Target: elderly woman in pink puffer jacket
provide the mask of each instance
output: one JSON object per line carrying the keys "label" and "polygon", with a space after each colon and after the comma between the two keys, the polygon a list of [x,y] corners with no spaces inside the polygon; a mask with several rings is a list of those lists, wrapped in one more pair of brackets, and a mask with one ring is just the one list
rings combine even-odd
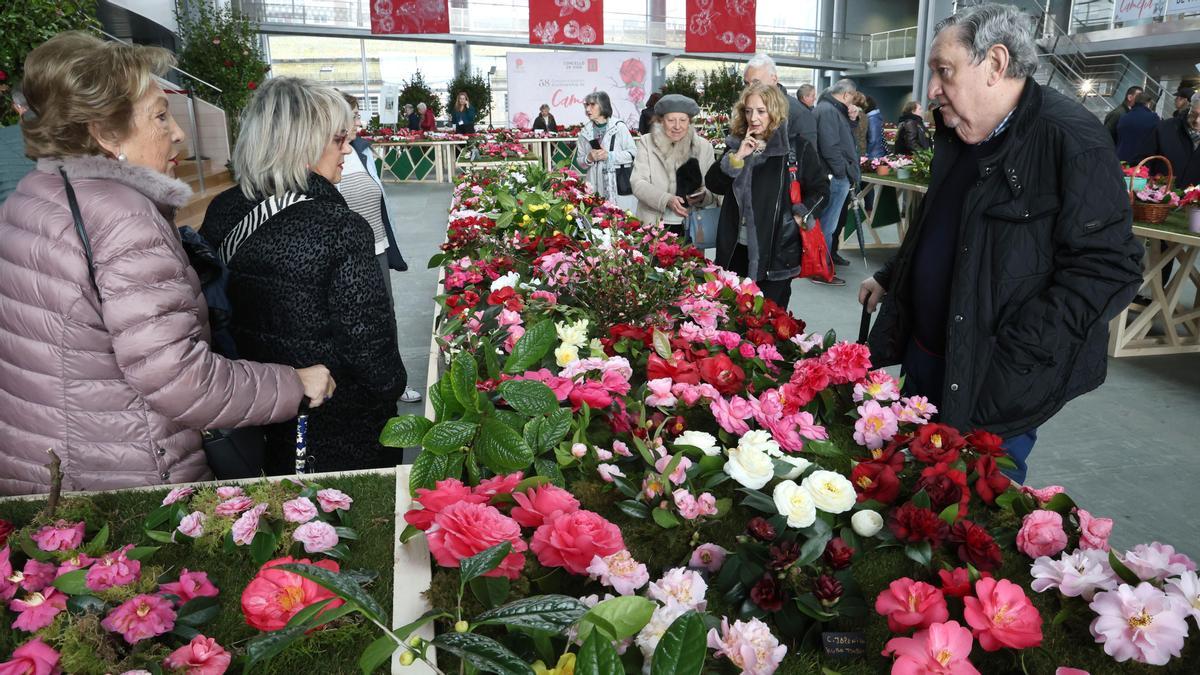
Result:
{"label": "elderly woman in pink puffer jacket", "polygon": [[[190,188],[172,177],[177,145],[185,139],[155,78],[173,61],[170,53],[158,48],[106,43],[82,33],[62,33],[32,51],[27,58],[23,88],[31,109],[21,121],[27,155],[38,162],[0,209],[0,494],[45,493],[50,483],[47,448],[61,457],[65,490],[94,490],[203,480],[211,476],[201,446],[201,429],[267,424],[295,417],[304,395],[316,406],[333,392],[333,382],[323,365],[301,368],[228,360],[209,351],[206,303],[170,216],[190,197]],[[94,261],[91,270],[68,200],[67,191],[73,188]]]}

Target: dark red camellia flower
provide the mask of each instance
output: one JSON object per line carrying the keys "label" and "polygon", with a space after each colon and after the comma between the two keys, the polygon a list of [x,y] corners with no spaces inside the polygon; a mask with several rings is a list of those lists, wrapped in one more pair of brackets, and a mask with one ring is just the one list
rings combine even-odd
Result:
{"label": "dark red camellia flower", "polygon": [[827,545],[824,553],[824,557],[827,563],[835,570],[842,570],[849,566],[853,557],[855,551],[840,537],[835,537],[830,540]]}
{"label": "dark red camellia flower", "polygon": [[850,479],[858,494],[857,501],[861,503],[872,499],[885,504],[890,504],[897,498],[901,486],[900,481],[896,473],[887,463],[865,462],[857,465],[852,471]]}
{"label": "dark red camellia flower", "polygon": [[924,489],[929,496],[933,507],[939,512],[954,504],[958,504],[957,520],[965,517],[969,505],[970,493],[967,486],[966,475],[961,471],[952,468],[949,464],[941,463],[923,469],[917,485],[917,490]]}
{"label": "dark red camellia flower", "polygon": [[0,548],[3,548],[6,544],[9,537],[15,528],[13,524],[6,520],[0,519]]}
{"label": "dark red camellia flower", "polygon": [[918,507],[911,503],[906,503],[889,514],[888,524],[890,531],[903,543],[912,543],[929,542],[932,546],[937,546],[948,537],[949,526],[932,510]]}
{"label": "dark red camellia flower", "polygon": [[696,365],[683,359],[681,354],[676,354],[669,360],[663,359],[657,353],[653,353],[648,356],[647,369],[647,380],[670,378],[673,382],[696,385],[700,384],[701,374]]}
{"label": "dark red camellia flower", "polygon": [[999,436],[983,430],[976,430],[968,434],[966,438],[967,443],[982,455],[988,455],[994,457],[999,457],[1007,454],[1003,446],[1003,439]]}
{"label": "dark red camellia flower", "polygon": [[735,305],[738,311],[744,314],[748,314],[753,311],[755,303],[755,296],[747,293],[739,293],[736,298]]}
{"label": "dark red camellia flower", "polygon": [[770,574],[765,575],[755,584],[750,593],[751,600],[759,607],[768,612],[776,612],[782,609],[786,596],[786,591],[776,578]]}
{"label": "dark red camellia flower", "polygon": [[951,463],[957,460],[960,451],[966,444],[965,439],[952,427],[941,424],[927,424],[920,427],[909,446],[912,455],[918,460],[926,464]]}
{"label": "dark red camellia flower", "polygon": [[609,335],[615,341],[622,339],[629,339],[641,342],[648,347],[652,344],[651,340],[652,336],[651,332],[644,328],[622,323],[613,325],[609,329]]}
{"label": "dark red camellia flower", "polygon": [[844,592],[842,584],[835,578],[829,575],[821,575],[815,580],[813,588],[813,594],[824,606],[829,607],[837,603]]}
{"label": "dark red camellia flower", "polygon": [[760,328],[756,328],[750,330],[745,333],[745,338],[756,345],[775,344],[776,338],[770,333]]}
{"label": "dark red camellia flower", "polygon": [[1009,488],[1012,481],[999,470],[994,457],[986,455],[980,457],[976,460],[974,469],[979,475],[974,485],[975,491],[985,503],[990,505],[995,503],[995,499]]}
{"label": "dark red camellia flower", "polygon": [[949,541],[958,544],[957,551],[959,558],[981,570],[992,571],[998,569],[1002,562],[1002,555],[999,547],[992,536],[983,527],[966,520],[957,522],[950,530]]}
{"label": "dark red camellia flower", "polygon": [[952,570],[939,570],[938,574],[940,578],[942,591],[946,595],[960,598],[964,597],[972,592],[972,584],[969,572],[965,567],[959,567]]}
{"label": "dark red camellia flower", "polygon": [[697,364],[701,379],[710,384],[722,394],[728,396],[740,393],[745,380],[745,375],[742,368],[733,363],[731,359],[725,354],[717,354],[700,360]]}
{"label": "dark red camellia flower", "polygon": [[487,299],[487,304],[495,306],[502,305],[508,310],[519,312],[523,306],[521,298],[512,287],[506,287],[495,291],[491,292]]}
{"label": "dark red camellia flower", "polygon": [[665,428],[667,432],[674,436],[678,436],[688,429],[685,418],[681,415],[677,415],[667,420]]}
{"label": "dark red camellia flower", "polygon": [[803,329],[803,323],[798,321],[785,312],[781,311],[772,318],[772,326],[777,337],[782,340],[789,340],[793,337],[800,334]]}
{"label": "dark red camellia flower", "polygon": [[769,560],[768,565],[771,569],[778,570],[782,570],[788,567],[799,558],[801,547],[800,543],[795,541],[785,541],[771,546],[769,552]]}
{"label": "dark red camellia flower", "polygon": [[869,450],[870,458],[868,462],[888,465],[894,472],[899,473],[903,471],[905,463],[905,456],[902,451],[913,437],[907,434],[898,434],[886,447]]}
{"label": "dark red camellia flower", "polygon": [[753,517],[747,524],[747,530],[752,536],[761,541],[766,542],[774,541],[777,535],[775,528],[765,519],[761,517]]}

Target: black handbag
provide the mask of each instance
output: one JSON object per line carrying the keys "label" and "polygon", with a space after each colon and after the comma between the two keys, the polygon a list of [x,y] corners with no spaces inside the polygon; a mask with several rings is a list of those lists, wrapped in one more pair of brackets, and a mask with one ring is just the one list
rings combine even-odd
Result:
{"label": "black handbag", "polygon": [[[202,430],[202,443],[208,464],[217,479],[251,478],[261,476],[264,464],[265,443],[262,429],[255,427],[237,429]],[[76,196],[64,170],[59,168],[76,231],[82,243],[88,268],[89,279],[99,302],[103,303],[95,277],[93,256],[90,240],[84,227]]]}
{"label": "black handbag", "polygon": [[[614,168],[617,192],[619,196],[627,196],[633,194],[631,183],[632,171],[632,165],[621,165]],[[615,133],[610,139],[610,145],[609,152],[613,152],[615,140]]]}

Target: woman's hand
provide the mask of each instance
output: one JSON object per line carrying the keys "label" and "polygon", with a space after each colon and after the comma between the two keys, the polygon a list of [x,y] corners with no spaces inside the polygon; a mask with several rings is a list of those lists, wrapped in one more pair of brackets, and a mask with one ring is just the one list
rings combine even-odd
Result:
{"label": "woman's hand", "polygon": [[688,209],[684,202],[683,198],[677,196],[673,196],[668,200],[667,207],[678,215],[684,217],[688,216]]}
{"label": "woman's hand", "polygon": [[809,229],[809,225],[807,223],[808,220],[806,216],[802,216],[797,214],[793,214],[793,217],[799,229],[803,231],[807,231]]}
{"label": "woman's hand", "polygon": [[743,140],[736,153],[735,156],[743,160],[753,153],[757,148],[760,142],[752,136],[747,135]]}
{"label": "woman's hand", "polygon": [[691,206],[697,206],[703,203],[706,197],[706,193],[704,189],[703,189],[687,197],[687,203]]}
{"label": "woman's hand", "polygon": [[301,381],[304,393],[310,402],[308,407],[313,408],[318,407],[333,394],[336,387],[334,380],[328,369],[323,365],[317,365],[295,370]]}
{"label": "woman's hand", "polygon": [[608,156],[607,150],[600,148],[602,149],[594,149],[589,152],[588,156],[590,161],[594,163],[606,160]]}

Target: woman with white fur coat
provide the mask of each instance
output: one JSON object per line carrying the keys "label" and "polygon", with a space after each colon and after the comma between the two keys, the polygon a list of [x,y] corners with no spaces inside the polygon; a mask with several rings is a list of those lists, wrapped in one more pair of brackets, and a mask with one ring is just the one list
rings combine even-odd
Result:
{"label": "woman with white fur coat", "polygon": [[690,209],[704,207],[716,203],[715,195],[701,185],[698,190],[683,196],[678,195],[677,174],[678,169],[691,159],[697,160],[700,177],[705,174],[716,158],[711,143],[697,133],[691,123],[692,117],[699,113],[699,108],[693,99],[680,95],[672,94],[663,97],[655,104],[654,113],[662,120],[653,125],[650,133],[638,138],[632,178],[633,193],[639,199],[635,216],[644,222],[664,222],[675,234],[683,235],[683,224]]}

